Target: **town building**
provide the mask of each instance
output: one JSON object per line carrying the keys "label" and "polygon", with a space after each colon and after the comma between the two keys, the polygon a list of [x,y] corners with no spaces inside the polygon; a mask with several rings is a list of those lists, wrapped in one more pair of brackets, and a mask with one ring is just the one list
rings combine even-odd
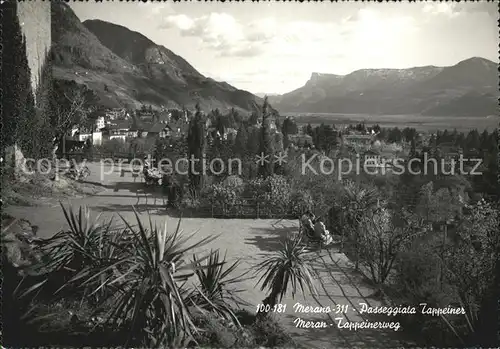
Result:
{"label": "town building", "polygon": [[234,141],[236,138],[238,132],[236,129],[232,128],[225,128],[224,136],[224,140]]}
{"label": "town building", "polygon": [[374,135],[368,134],[350,134],[342,136],[342,142],[346,145],[354,146],[369,147],[374,140]]}
{"label": "town building", "polygon": [[106,126],[102,130],[103,138],[107,140],[118,139],[124,141],[129,137],[129,133],[131,126],[131,122],[128,120],[114,120],[106,123]]}
{"label": "town building", "polygon": [[297,134],[293,135],[287,135],[289,142],[294,145],[298,147],[310,147],[314,145],[313,139],[310,135],[304,134]]}
{"label": "town building", "polygon": [[383,151],[375,149],[369,149],[363,153],[363,159],[362,166],[371,174],[387,174],[391,173],[394,165],[395,157],[395,153],[388,151]]}
{"label": "town building", "polygon": [[170,126],[165,123],[159,122],[157,122],[152,125],[148,130],[147,137],[150,138],[163,138],[170,137],[172,133],[172,130]]}
{"label": "town building", "polygon": [[137,117],[141,120],[147,122],[154,122],[156,117],[154,112],[146,111],[138,111],[137,113]]}
{"label": "town building", "polygon": [[105,115],[106,119],[113,121],[113,120],[126,119],[127,117],[127,111],[123,108],[112,108],[114,109],[109,109],[105,111]]}
{"label": "town building", "polygon": [[105,117],[103,116],[98,116],[95,122],[95,128],[96,130],[100,130],[106,127]]}

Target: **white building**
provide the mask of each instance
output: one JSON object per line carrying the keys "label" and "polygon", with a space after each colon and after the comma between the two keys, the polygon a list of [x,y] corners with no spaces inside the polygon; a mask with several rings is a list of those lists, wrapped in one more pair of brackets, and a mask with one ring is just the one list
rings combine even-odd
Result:
{"label": "white building", "polygon": [[91,139],[93,145],[101,145],[102,143],[102,132],[100,131],[96,131],[98,132],[88,133],[83,133],[78,135],[78,141],[86,141],[87,139]]}
{"label": "white building", "polygon": [[226,128],[225,131],[224,136],[224,140],[232,139],[233,141],[236,137],[238,132],[236,129],[232,128]]}
{"label": "white building", "polygon": [[93,132],[92,138],[93,144],[94,145],[102,145],[102,132],[100,131],[96,132]]}
{"label": "white building", "polygon": [[103,116],[101,116],[96,119],[95,127],[96,125],[96,130],[100,130],[104,128],[106,126],[105,119]]}
{"label": "white building", "polygon": [[127,137],[127,135],[123,134],[114,134],[109,136],[109,140],[117,139],[118,140],[125,142]]}

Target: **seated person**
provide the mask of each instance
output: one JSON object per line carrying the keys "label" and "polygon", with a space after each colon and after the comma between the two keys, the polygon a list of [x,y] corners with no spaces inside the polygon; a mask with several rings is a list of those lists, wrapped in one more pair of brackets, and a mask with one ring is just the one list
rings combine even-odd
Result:
{"label": "seated person", "polygon": [[332,236],[326,228],[323,222],[319,219],[317,219],[314,226],[315,236],[318,238],[322,239],[323,243],[326,245],[330,244],[333,240]]}
{"label": "seated person", "polygon": [[307,212],[301,218],[301,222],[304,230],[303,234],[304,233],[308,236],[309,236],[313,235],[314,231],[313,221],[314,219],[314,214]]}
{"label": "seated person", "polygon": [[145,156],[143,161],[144,161],[143,167],[146,168],[148,168],[148,170],[151,165],[149,159],[149,157],[147,156]]}

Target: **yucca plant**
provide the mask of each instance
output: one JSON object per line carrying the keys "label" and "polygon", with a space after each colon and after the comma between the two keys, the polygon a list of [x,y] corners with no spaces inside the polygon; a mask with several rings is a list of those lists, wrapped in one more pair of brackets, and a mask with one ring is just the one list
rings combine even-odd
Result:
{"label": "yucca plant", "polygon": [[201,261],[195,256],[193,256],[195,271],[198,283],[195,290],[190,294],[190,299],[198,308],[216,313],[222,317],[233,322],[236,326],[241,326],[231,306],[239,306],[245,302],[236,294],[244,290],[234,289],[230,289],[235,285],[243,281],[245,273],[234,277],[230,277],[239,264],[238,260],[227,266],[226,255],[222,257],[217,249],[211,252],[205,263]]}
{"label": "yucca plant", "polygon": [[104,261],[113,260],[118,257],[117,250],[108,244],[108,240],[112,234],[112,219],[107,223],[103,224],[99,223],[100,214],[96,218],[92,218],[90,211],[87,207],[80,207],[77,214],[71,206],[67,209],[61,204],[69,229],[58,233],[50,239],[42,240],[39,244],[44,256],[42,262],[31,267],[34,271],[45,276],[43,280],[23,292],[20,296],[25,296],[36,291],[40,291],[41,287],[48,283],[57,284],[61,286],[53,292],[56,294],[63,289],[67,289],[74,284],[67,281],[85,269],[92,268],[97,268]]}
{"label": "yucca plant", "polygon": [[19,219],[15,218],[6,226],[1,229],[1,234],[0,238],[2,250],[3,249],[5,248],[5,244],[8,243],[14,242],[16,240],[12,237],[8,237],[8,233],[12,226],[14,226],[16,222],[17,223]]}
{"label": "yucca plant", "polygon": [[372,211],[378,207],[379,200],[378,191],[374,188],[363,188],[351,181],[347,181],[344,187],[344,192],[342,198],[343,203],[341,208],[346,219],[343,223],[354,238],[355,250],[355,269],[358,270],[359,266],[359,242],[361,233],[361,222],[363,218],[368,212]]}
{"label": "yucca plant", "polygon": [[[282,244],[280,249],[267,259],[257,265],[257,272],[262,274],[257,284],[262,282],[261,291],[269,290],[269,294],[263,301],[263,305],[269,305],[270,310],[280,302],[287,292],[290,284],[293,298],[299,289],[303,295],[305,291],[304,285],[310,292],[316,292],[314,285],[312,274],[312,270],[310,266],[311,259],[307,257],[308,249],[302,244],[301,237],[288,237]],[[258,314],[261,317],[266,315],[266,311]]]}
{"label": "yucca plant", "polygon": [[[191,311],[188,307],[183,286],[190,276],[194,275],[194,263],[185,263],[184,256],[190,251],[212,241],[210,237],[189,245],[183,246],[193,236],[181,237],[180,218],[174,233],[168,233],[166,222],[160,230],[149,218],[150,230],[145,228],[138,214],[134,209],[135,217],[137,221],[137,228],[132,227],[125,219],[121,217],[133,237],[134,243],[134,249],[126,249],[120,260],[108,265],[99,271],[89,269],[80,274],[85,277],[77,277],[73,281],[79,280],[82,285],[95,285],[95,281],[103,275],[108,275],[110,270],[119,271],[119,275],[107,280],[105,286],[113,289],[113,296],[104,303],[111,304],[111,308],[106,315],[106,324],[113,328],[120,327],[129,329],[130,336],[125,341],[125,345],[133,339],[132,335],[139,335],[145,345],[152,347],[178,347],[193,339],[193,334],[196,330],[191,315]],[[92,293],[98,290],[94,289]]]}

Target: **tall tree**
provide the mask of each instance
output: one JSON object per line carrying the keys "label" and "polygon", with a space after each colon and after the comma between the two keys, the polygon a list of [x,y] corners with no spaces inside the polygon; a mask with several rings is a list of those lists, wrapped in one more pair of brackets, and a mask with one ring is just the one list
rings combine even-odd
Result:
{"label": "tall tree", "polygon": [[240,156],[242,156],[246,155],[248,151],[247,147],[248,143],[248,133],[246,128],[244,124],[242,123],[239,128],[236,136],[234,148],[234,152]]}
{"label": "tall tree", "polygon": [[232,128],[236,128],[236,119],[238,116],[238,115],[237,111],[233,108],[231,108],[230,112],[226,115],[227,125],[225,126]]}
{"label": "tall tree", "polygon": [[282,138],[283,148],[284,150],[288,149],[290,145],[290,141],[288,136],[289,135],[284,132],[282,132]]}
{"label": "tall tree", "polygon": [[34,96],[30,88],[29,88],[26,95],[25,102],[23,110],[23,117],[21,121],[22,123],[20,129],[24,132],[20,132],[19,135],[20,146],[24,154],[32,158],[37,158],[39,155],[39,142],[40,136],[40,131],[38,117],[35,107],[35,103]]}
{"label": "tall tree", "polygon": [[485,130],[481,133],[480,138],[480,146],[481,150],[488,150],[489,148],[489,143],[490,139],[489,138],[489,134],[487,130]]}
{"label": "tall tree", "polygon": [[20,49],[20,57],[19,66],[17,67],[19,75],[18,86],[20,93],[20,97],[21,109],[19,115],[16,137],[16,141],[24,153],[32,157],[34,156],[33,137],[38,134],[39,130],[36,130],[36,118],[34,94],[33,93],[31,81],[31,71],[27,60],[26,39],[23,35],[22,43]]}
{"label": "tall tree", "polygon": [[249,124],[252,125],[256,125],[258,123],[259,117],[259,113],[257,111],[253,111],[249,118]]}
{"label": "tall tree", "polygon": [[84,85],[80,85],[73,81],[66,81],[53,79],[50,98],[50,108],[51,126],[54,132],[55,138],[60,141],[70,132],[73,127],[88,127],[91,122],[88,117],[95,109],[98,102],[97,95],[91,90]]}
{"label": "tall tree", "polygon": [[416,142],[414,138],[412,139],[411,140],[411,146],[409,156],[410,158],[414,158],[417,154],[416,153]]}
{"label": "tall tree", "polygon": [[281,132],[283,136],[283,146],[285,149],[288,148],[289,144],[288,137],[288,129],[286,126],[286,119],[285,119],[281,128]]}
{"label": "tall tree", "polygon": [[468,150],[472,150],[474,149],[476,150],[480,148],[481,144],[480,136],[479,133],[477,129],[475,129],[470,131],[466,138],[466,146]]}
{"label": "tall tree", "polygon": [[38,77],[38,84],[35,93],[36,99],[37,125],[35,128],[37,135],[34,139],[34,148],[36,151],[35,158],[45,158],[49,156],[52,150],[53,129],[50,124],[50,98],[52,86],[52,52],[50,51],[45,53],[43,64]]}
{"label": "tall tree", "polygon": [[272,155],[273,157],[272,140],[270,130],[270,115],[267,95],[264,99],[262,108],[261,131],[260,143],[259,152],[259,156],[266,156],[267,158],[259,164],[259,175],[265,178],[269,176],[273,173],[273,162]]}
{"label": "tall tree", "polygon": [[313,136],[314,132],[314,131],[310,123],[306,126],[306,134],[312,136]]}
{"label": "tall tree", "polygon": [[298,127],[294,119],[288,117],[284,119],[282,127],[283,134],[287,133],[285,134],[297,134],[298,132]]}
{"label": "tall tree", "polygon": [[397,143],[401,141],[403,137],[403,135],[400,129],[396,127],[392,129],[389,132],[387,140],[390,143]]}
{"label": "tall tree", "polygon": [[259,129],[255,127],[251,127],[248,132],[248,139],[246,148],[247,150],[248,155],[253,156],[257,155],[259,151],[260,145],[260,131]]}
{"label": "tall tree", "polygon": [[3,38],[2,63],[2,114],[2,133],[4,146],[9,146],[19,143],[23,143],[24,127],[24,123],[26,112],[26,104],[28,96],[31,92],[31,76],[26,54],[26,43],[22,33],[17,14],[17,1],[12,1],[2,5],[2,20]]}
{"label": "tall tree", "polygon": [[219,133],[219,137],[222,139],[224,138],[225,126],[225,121],[223,116],[219,110],[220,109],[216,109],[211,113],[213,113],[213,117],[215,124],[215,128],[218,133]]}
{"label": "tall tree", "polygon": [[325,125],[324,128],[325,143],[324,148],[327,153],[329,153],[337,144],[336,132],[335,131],[331,126],[332,125]]}
{"label": "tall tree", "polygon": [[197,189],[201,189],[202,183],[202,166],[203,156],[205,149],[205,131],[202,112],[199,104],[196,104],[196,111],[194,116],[190,121],[187,139],[188,145],[188,153],[190,160],[192,157],[195,161],[190,163],[189,174],[191,186]]}

